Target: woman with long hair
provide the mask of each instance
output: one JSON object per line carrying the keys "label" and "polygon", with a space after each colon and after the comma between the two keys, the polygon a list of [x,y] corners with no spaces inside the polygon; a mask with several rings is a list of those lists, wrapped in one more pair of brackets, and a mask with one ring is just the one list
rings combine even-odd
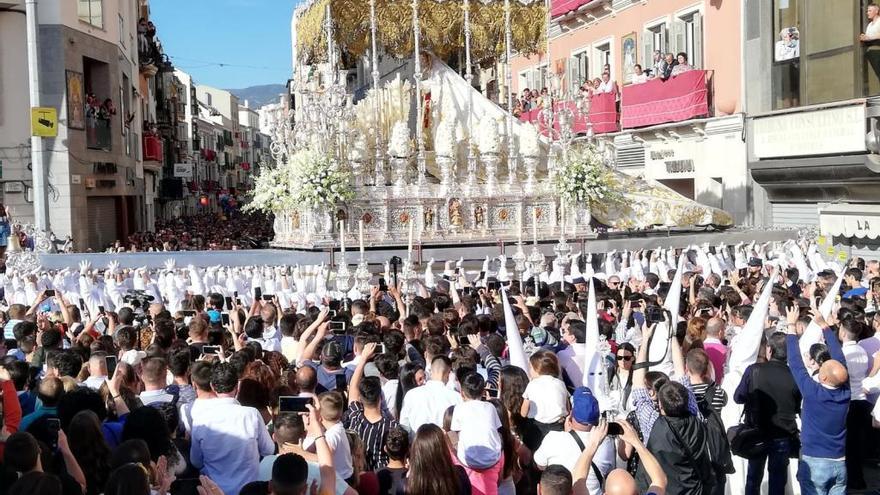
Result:
{"label": "woman with long hair", "polygon": [[151,460],[156,463],[163,455],[167,460],[169,472],[179,474],[185,471],[187,466],[186,460],[177,449],[173,441],[164,417],[156,408],[147,406],[136,409],[129,414],[123,427],[122,440],[141,439],[145,441],[149,448]]}
{"label": "woman with long hair", "polygon": [[523,417],[520,412],[523,401],[523,394],[529,382],[529,378],[525,371],[515,366],[507,365],[502,368],[499,385],[499,395],[508,415],[512,433],[518,436],[529,449],[534,452],[540,446],[542,437],[540,432],[531,419]]}
{"label": "woman with long hair", "polygon": [[418,364],[414,363],[406,363],[401,367],[396,396],[395,407],[396,407],[395,416],[399,419],[405,397],[408,391],[424,384],[426,380],[424,368]]}
{"label": "woman with long hair", "polygon": [[147,468],[140,464],[134,463],[129,463],[121,466],[112,472],[110,475],[105,488],[104,495],[151,495],[150,477]]}
{"label": "woman with long hair", "polygon": [[409,467],[406,485],[407,494],[418,495],[471,495],[471,486],[467,475],[463,467],[454,464],[449,444],[443,430],[434,424],[425,424],[418,428],[410,450]]}
{"label": "woman with long hair", "polygon": [[96,495],[102,493],[109,473],[109,460],[111,453],[110,449],[105,440],[102,430],[101,422],[96,414],[90,410],[83,410],[74,415],[66,429],[69,445],[86,478],[86,495]]}
{"label": "woman with long hair", "polygon": [[636,356],[636,352],[634,346],[628,342],[624,342],[618,346],[616,354],[616,365],[614,373],[610,378],[610,386],[611,390],[616,396],[619,411],[624,412],[631,410],[633,407],[631,398],[632,382],[633,375],[632,370]]}

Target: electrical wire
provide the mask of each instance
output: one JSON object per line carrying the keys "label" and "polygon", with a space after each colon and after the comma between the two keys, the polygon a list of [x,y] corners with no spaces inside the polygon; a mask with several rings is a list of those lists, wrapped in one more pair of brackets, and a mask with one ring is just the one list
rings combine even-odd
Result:
{"label": "electrical wire", "polygon": [[193,66],[187,66],[181,65],[182,68],[202,68],[209,67],[234,68],[242,68],[256,70],[280,71],[289,72],[289,69],[264,66],[259,66],[219,62],[207,61],[172,55],[168,55],[170,59],[194,63],[203,65]]}

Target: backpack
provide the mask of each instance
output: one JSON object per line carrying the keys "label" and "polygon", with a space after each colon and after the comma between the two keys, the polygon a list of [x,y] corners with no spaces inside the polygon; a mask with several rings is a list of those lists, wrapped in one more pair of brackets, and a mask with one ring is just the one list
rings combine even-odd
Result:
{"label": "backpack", "polygon": [[715,474],[721,477],[727,474],[731,474],[735,472],[733,464],[732,457],[728,435],[720,416],[712,407],[712,399],[715,395],[717,388],[713,382],[706,390],[703,398],[697,401],[697,406],[705,421],[706,431],[707,447]]}

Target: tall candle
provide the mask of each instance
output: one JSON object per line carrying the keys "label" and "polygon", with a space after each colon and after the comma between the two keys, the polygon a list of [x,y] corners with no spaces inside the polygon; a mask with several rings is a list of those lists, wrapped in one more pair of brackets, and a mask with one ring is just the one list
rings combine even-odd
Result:
{"label": "tall candle", "polygon": [[364,248],[363,227],[363,220],[359,220],[359,243],[360,251],[361,255],[363,255],[365,250]]}
{"label": "tall candle", "polygon": [[538,244],[537,228],[538,216],[537,207],[533,208],[533,234],[534,244]]}
{"label": "tall candle", "polygon": [[341,252],[344,256],[345,252],[345,242],[344,221],[342,220],[339,221],[340,235],[340,240]]}
{"label": "tall candle", "polygon": [[520,210],[517,215],[517,221],[518,219],[517,227],[518,241],[521,245],[522,241],[523,219],[522,211]]}
{"label": "tall candle", "polygon": [[565,205],[564,201],[560,200],[560,229],[559,229],[561,236],[563,236],[564,238],[565,232]]}
{"label": "tall candle", "polygon": [[409,224],[408,247],[408,256],[411,258],[413,247],[413,233],[414,223],[412,218],[410,218],[409,220]]}

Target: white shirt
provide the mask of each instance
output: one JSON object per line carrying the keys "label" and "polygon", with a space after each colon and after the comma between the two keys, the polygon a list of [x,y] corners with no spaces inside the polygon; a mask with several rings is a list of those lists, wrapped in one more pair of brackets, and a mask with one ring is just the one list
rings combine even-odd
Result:
{"label": "white shirt", "polygon": [[880,38],[880,19],[875,19],[866,26],[865,33],[869,38],[875,39]]}
{"label": "white shirt", "polygon": [[144,406],[156,403],[168,403],[172,402],[174,398],[173,395],[166,393],[164,389],[158,389],[160,390],[147,391],[141,392],[138,397]]}
{"label": "white shirt", "polygon": [[396,397],[399,380],[397,379],[389,380],[382,385],[382,391],[385,404],[388,410],[392,412],[396,411]]}
{"label": "white shirt", "polygon": [[528,417],[545,424],[551,424],[559,422],[567,416],[568,410],[569,394],[563,382],[554,376],[542,375],[530,381],[523,394],[523,398],[530,401]]}
{"label": "white shirt", "polygon": [[[263,458],[259,466],[259,476],[256,481],[271,481],[272,475],[272,466],[279,455],[270,455]],[[311,461],[307,461],[308,471],[306,485],[310,487],[315,482],[319,487],[322,482],[319,464]],[[344,495],[349,488],[345,480],[336,473],[335,495]]]}
{"label": "white shirt", "polygon": [[479,400],[467,400],[456,406],[452,417],[451,430],[460,432],[457,448],[458,459],[471,469],[487,469],[494,465],[500,460],[502,452],[502,443],[498,428],[502,427],[496,408],[491,403]]}
{"label": "white shirt", "polygon": [[437,380],[429,380],[425,385],[412,389],[405,395],[399,422],[409,432],[412,437],[421,425],[431,423],[442,428],[445,411],[451,406],[461,404],[461,396],[450,389],[443,383]]}
{"label": "white shirt", "polygon": [[103,384],[107,381],[107,376],[91,376],[83,382],[83,385],[91,389],[95,390],[99,390]]}
{"label": "white shirt", "polygon": [[198,399],[192,411],[192,442],[190,456],[192,464],[217,483],[224,493],[238,493],[243,485],[258,478],[260,457],[273,454],[275,447],[259,412],[254,408],[241,406],[234,398]]}
{"label": "white shirt", "polygon": [[[551,432],[546,435],[534,456],[534,462],[543,469],[550,465],[558,464],[563,466],[572,472],[581,454],[580,448],[569,432]],[[593,458],[593,462],[605,478],[616,467],[615,462],[616,449],[614,438],[606,437]],[[603,493],[598,480],[592,469],[588,470],[587,486],[590,494],[599,494]],[[589,439],[590,432],[578,431],[576,433],[583,443],[587,446]]]}
{"label": "white shirt", "polygon": [[598,87],[597,90],[598,93],[613,93],[615,90],[615,85],[614,81],[609,79],[608,81],[602,81]]}
{"label": "white shirt", "polygon": [[[333,454],[334,467],[338,476],[344,479],[350,478],[353,474],[353,466],[351,452],[349,442],[344,427],[340,421],[329,428],[325,432],[325,438]],[[314,444],[314,438],[306,437],[303,443],[303,448],[310,449]]]}
{"label": "white shirt", "polygon": [[583,371],[583,367],[585,363],[585,344],[581,343],[575,343],[568,346],[557,354],[560,366],[562,368],[574,387],[578,387],[582,386]]}
{"label": "white shirt", "polygon": [[853,341],[842,343],[842,349],[846,359],[846,365],[849,376],[849,380],[851,393],[851,400],[866,400],[866,395],[862,387],[862,383],[866,376],[869,370],[869,359],[867,354],[863,348]]}
{"label": "white shirt", "polygon": [[648,78],[647,74],[644,73],[640,74],[635,74],[635,72],[632,76],[632,84],[639,84],[647,82]]}

